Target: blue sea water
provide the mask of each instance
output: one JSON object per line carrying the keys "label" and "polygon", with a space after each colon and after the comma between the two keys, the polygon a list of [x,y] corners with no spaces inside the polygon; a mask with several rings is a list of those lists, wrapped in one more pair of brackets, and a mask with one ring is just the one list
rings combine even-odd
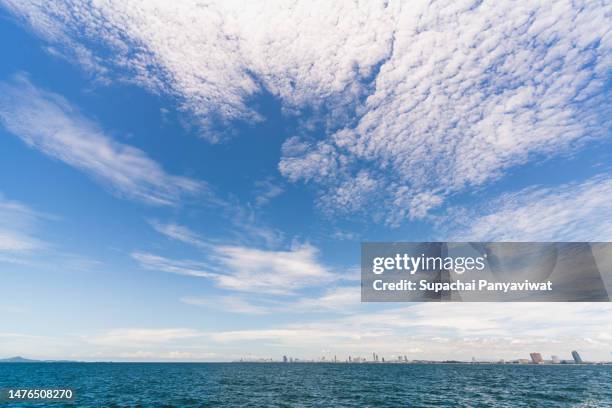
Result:
{"label": "blue sea water", "polygon": [[182,407],[231,407],[240,406],[265,407],[612,407],[612,366],[572,365],[563,366],[467,365],[335,364],[227,363],[5,363],[0,365],[0,387],[73,388],[76,396],[73,402],[21,403],[0,403],[0,407]]}

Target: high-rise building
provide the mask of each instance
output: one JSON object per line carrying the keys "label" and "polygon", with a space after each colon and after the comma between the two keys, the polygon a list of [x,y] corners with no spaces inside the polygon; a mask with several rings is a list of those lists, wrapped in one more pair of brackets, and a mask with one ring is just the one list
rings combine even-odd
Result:
{"label": "high-rise building", "polygon": [[530,356],[534,364],[540,364],[544,362],[542,355],[539,353],[533,352],[535,353],[530,353]]}
{"label": "high-rise building", "polygon": [[286,355],[284,355],[283,358],[283,362],[286,363],[288,362],[288,359]]}
{"label": "high-rise building", "polygon": [[575,350],[571,352],[573,358],[575,363],[578,364],[579,364],[583,363],[582,359],[578,352]]}

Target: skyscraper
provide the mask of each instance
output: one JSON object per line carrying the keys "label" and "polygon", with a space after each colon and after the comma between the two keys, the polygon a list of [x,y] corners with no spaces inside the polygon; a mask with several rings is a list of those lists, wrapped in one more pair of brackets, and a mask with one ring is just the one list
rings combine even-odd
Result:
{"label": "skyscraper", "polygon": [[534,364],[539,364],[544,362],[542,361],[544,361],[542,356],[541,353],[539,353],[533,352],[535,353],[530,353],[530,356]]}
{"label": "skyscraper", "polygon": [[573,358],[575,363],[578,364],[579,364],[583,363],[582,359],[578,352],[575,350],[571,352]]}

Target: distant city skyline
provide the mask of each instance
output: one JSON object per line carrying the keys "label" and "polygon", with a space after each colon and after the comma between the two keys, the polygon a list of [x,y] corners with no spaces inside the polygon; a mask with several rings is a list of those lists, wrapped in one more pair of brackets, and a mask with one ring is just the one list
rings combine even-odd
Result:
{"label": "distant city skyline", "polygon": [[567,359],[561,359],[556,355],[551,355],[551,359],[545,359],[540,352],[535,352],[529,353],[529,359],[523,358],[517,358],[509,360],[503,359],[490,359],[480,360],[473,356],[470,360],[455,360],[451,359],[443,360],[433,360],[413,359],[409,360],[406,355],[391,356],[386,359],[373,351],[371,358],[355,355],[348,355],[344,358],[339,358],[336,354],[331,360],[323,356],[316,358],[305,359],[295,358],[291,356],[283,355],[281,359],[277,360],[273,358],[261,358],[252,360],[241,358],[238,362],[281,362],[285,363],[300,362],[305,363],[309,362],[313,363],[318,362],[322,363],[329,362],[340,363],[344,362],[349,363],[445,363],[472,363],[476,364],[481,363],[516,364],[600,364],[612,364],[612,359],[596,361],[583,361],[578,351],[572,350]]}
{"label": "distant city skyline", "polygon": [[[425,364],[452,363],[475,364],[558,364],[562,365],[573,364],[612,364],[612,359],[596,361],[583,361],[578,351],[574,350],[570,353],[571,359],[561,359],[556,355],[552,355],[550,359],[544,359],[541,353],[537,352],[533,352],[529,354],[530,359],[522,358],[517,358],[509,360],[503,359],[490,359],[480,360],[473,356],[470,360],[452,359],[442,360],[410,359],[405,355],[391,356],[386,359],[373,351],[371,358],[355,355],[349,355],[339,358],[335,353],[331,359],[324,356],[316,358],[301,358],[284,355],[279,360],[272,357],[264,358],[265,357],[254,358],[242,358],[228,362],[244,362],[297,363],[384,363],[393,364],[397,363],[408,364]],[[70,360],[42,360],[30,359],[19,356],[5,358],[0,358],[0,363],[4,363],[8,362],[13,363],[52,362],[70,362]]]}

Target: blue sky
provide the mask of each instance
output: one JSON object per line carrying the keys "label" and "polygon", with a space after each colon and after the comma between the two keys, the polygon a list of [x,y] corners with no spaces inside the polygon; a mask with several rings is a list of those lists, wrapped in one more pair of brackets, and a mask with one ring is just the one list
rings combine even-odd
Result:
{"label": "blue sky", "polygon": [[259,3],[244,7],[228,2],[201,5],[184,2],[170,8],[166,2],[111,2],[79,8],[71,2],[44,3],[1,1],[0,24],[3,57],[0,63],[0,270],[2,279],[0,354],[91,360],[221,360],[289,355],[310,358],[326,355],[408,355],[414,358],[518,358],[535,349],[559,356],[580,348],[587,358],[607,359],[612,346],[608,305],[493,305],[359,304],[359,245],[361,241],[490,240],[566,240],[609,241],[612,237],[610,109],[610,7],[603,2],[501,5],[489,2],[379,3]]}

